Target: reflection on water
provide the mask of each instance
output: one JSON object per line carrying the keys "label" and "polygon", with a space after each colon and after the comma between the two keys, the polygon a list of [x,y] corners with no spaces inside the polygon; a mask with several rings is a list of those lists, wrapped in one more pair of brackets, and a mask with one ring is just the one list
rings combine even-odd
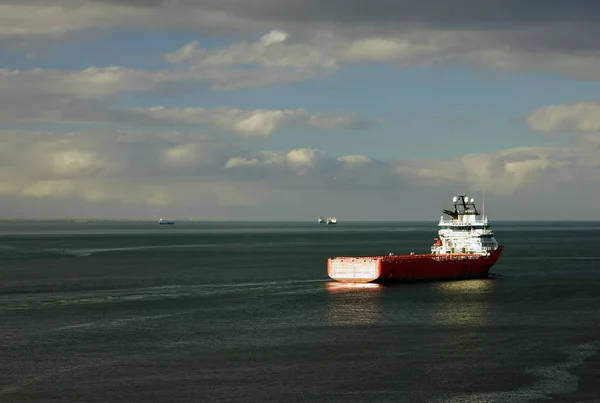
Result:
{"label": "reflection on water", "polygon": [[360,283],[356,284],[331,282],[325,285],[328,297],[327,308],[327,321],[329,325],[338,326],[352,326],[370,324],[376,323],[380,314],[380,296],[383,286],[378,284],[366,283],[367,284]]}
{"label": "reflection on water", "polygon": [[[468,280],[425,283],[416,288],[405,285],[396,287],[370,283],[360,284],[330,282],[325,284],[327,296],[327,306],[326,322],[330,325],[353,326],[380,323],[389,321],[407,323],[434,323],[446,326],[476,326],[488,323],[493,313],[491,307],[491,293],[497,282],[487,280]],[[387,296],[384,306],[382,299],[384,292]]]}
{"label": "reflection on water", "polygon": [[334,282],[330,282],[326,284],[326,288],[328,293],[332,294],[345,292],[366,289],[380,289],[384,286],[374,283],[346,283]]}
{"label": "reflection on water", "polygon": [[453,281],[441,282],[433,283],[435,288],[439,290],[443,293],[453,294],[460,293],[471,293],[476,292],[487,293],[492,287],[494,281],[489,279],[476,279],[472,280],[467,280]]}
{"label": "reflection on water", "polygon": [[491,313],[490,293],[494,285],[494,281],[487,279],[481,280],[466,280],[434,283],[434,290],[440,293],[443,297],[433,310],[433,320],[445,325],[482,325],[488,323]]}

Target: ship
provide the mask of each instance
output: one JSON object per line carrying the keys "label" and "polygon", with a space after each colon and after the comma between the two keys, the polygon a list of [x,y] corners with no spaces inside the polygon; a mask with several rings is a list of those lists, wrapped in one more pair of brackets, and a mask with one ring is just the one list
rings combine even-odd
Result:
{"label": "ship", "polygon": [[176,224],[172,221],[166,221],[162,218],[160,218],[159,221],[159,225],[173,225]]}
{"label": "ship", "polygon": [[323,224],[328,224],[326,225],[333,224],[337,224],[337,218],[335,217],[326,217],[324,220],[322,217],[318,217],[317,220],[318,223]]}
{"label": "ship", "polygon": [[334,257],[327,260],[327,273],[330,278],[339,282],[350,283],[382,283],[416,281],[430,281],[489,278],[489,271],[499,258],[504,248],[499,245],[487,216],[482,212],[481,217],[473,199],[461,192],[453,198],[454,210],[443,209],[443,214],[447,215],[446,220],[442,214],[439,222],[438,238],[434,238],[430,253],[424,254],[411,253],[400,255],[391,254],[379,256]]}

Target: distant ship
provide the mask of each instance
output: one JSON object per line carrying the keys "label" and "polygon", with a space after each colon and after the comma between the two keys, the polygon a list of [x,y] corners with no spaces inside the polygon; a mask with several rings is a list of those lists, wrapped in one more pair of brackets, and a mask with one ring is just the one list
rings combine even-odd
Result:
{"label": "distant ship", "polygon": [[333,224],[337,224],[337,218],[335,217],[326,217],[324,220],[322,217],[318,217],[317,222],[321,224],[328,224],[326,225]]}
{"label": "distant ship", "polygon": [[172,221],[166,221],[162,218],[160,219],[159,220],[159,225],[173,225],[176,224]]}
{"label": "distant ship", "polygon": [[401,281],[487,278],[491,268],[497,261],[504,248],[498,244],[487,217],[483,213],[481,219],[476,219],[479,214],[473,199],[460,192],[453,200],[454,210],[443,209],[443,213],[451,218],[446,220],[442,216],[439,222],[439,236],[431,247],[431,254],[411,254],[356,257],[341,257],[329,258],[327,262],[327,272],[329,277],[340,282],[365,283],[371,282],[378,283]]}

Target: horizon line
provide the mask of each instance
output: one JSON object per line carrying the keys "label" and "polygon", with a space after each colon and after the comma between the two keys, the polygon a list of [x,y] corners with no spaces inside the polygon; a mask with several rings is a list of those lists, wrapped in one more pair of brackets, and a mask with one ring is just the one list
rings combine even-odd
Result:
{"label": "horizon line", "polygon": [[[0,222],[74,222],[83,223],[106,222],[123,222],[158,223],[158,220],[141,218],[136,219],[126,218],[128,219],[118,218],[113,219],[89,218],[0,218]],[[268,222],[294,222],[299,223],[316,222],[316,220],[259,220],[240,219],[236,220],[200,219],[191,219],[169,219],[168,222],[179,222],[183,223],[188,222],[226,222],[230,223],[235,222],[247,222],[251,223]],[[495,219],[494,222],[600,222],[600,219],[514,219],[510,220],[502,219]],[[382,220],[355,220],[344,220],[342,223],[373,222],[380,222],[384,223],[397,222],[439,222],[439,220]],[[339,225],[339,221],[336,225]]]}

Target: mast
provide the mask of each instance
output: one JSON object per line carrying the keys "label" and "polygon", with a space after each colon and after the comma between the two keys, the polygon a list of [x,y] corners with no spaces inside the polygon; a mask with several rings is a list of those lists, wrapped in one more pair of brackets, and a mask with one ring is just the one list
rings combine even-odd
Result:
{"label": "mast", "polygon": [[485,219],[485,188],[483,188],[482,193],[482,219]]}

